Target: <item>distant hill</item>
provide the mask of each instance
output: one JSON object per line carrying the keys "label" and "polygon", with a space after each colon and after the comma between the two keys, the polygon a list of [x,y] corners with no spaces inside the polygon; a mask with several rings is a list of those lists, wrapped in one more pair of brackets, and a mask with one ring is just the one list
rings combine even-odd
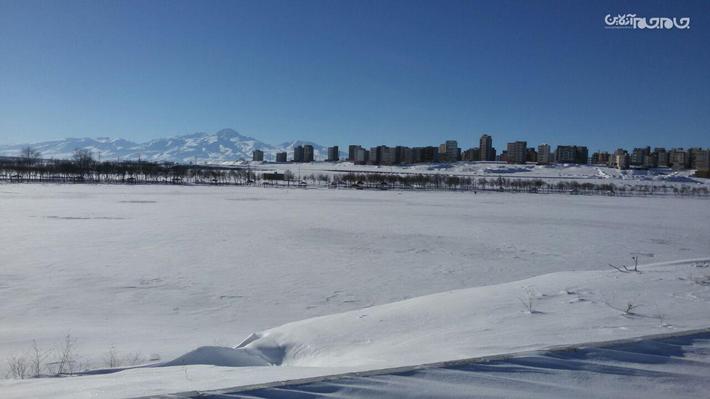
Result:
{"label": "distant hill", "polygon": [[119,138],[100,137],[96,138],[69,138],[60,140],[12,145],[0,145],[0,156],[18,156],[22,148],[29,145],[41,153],[42,158],[66,159],[71,158],[76,149],[87,149],[93,152],[95,158],[108,159],[140,159],[155,161],[191,162],[196,161],[224,162],[228,161],[251,160],[253,151],[257,149],[264,151],[266,160],[274,160],[277,152],[287,151],[291,160],[294,146],[308,144],[313,145],[315,158],[321,160],[327,158],[327,147],[314,143],[300,140],[274,145],[268,144],[254,138],[242,135],[233,129],[223,129],[215,133],[200,133],[156,139],[143,143],[137,143]]}

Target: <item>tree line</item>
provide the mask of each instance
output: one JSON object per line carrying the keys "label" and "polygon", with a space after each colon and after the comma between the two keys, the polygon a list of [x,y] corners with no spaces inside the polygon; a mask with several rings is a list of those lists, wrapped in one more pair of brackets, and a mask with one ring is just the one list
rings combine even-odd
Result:
{"label": "tree line", "polygon": [[0,179],[13,182],[93,183],[156,184],[245,184],[256,179],[256,174],[248,169],[239,169],[217,166],[181,164],[169,162],[154,162],[138,160],[112,161],[97,161],[88,150],[82,149],[76,150],[70,160],[41,159],[38,153],[28,147],[17,157],[8,157],[0,158]]}
{"label": "tree line", "polygon": [[619,185],[612,183],[581,182],[574,180],[546,181],[541,179],[494,177],[487,178],[482,177],[435,174],[360,173],[349,173],[332,177],[332,187],[340,187],[366,189],[402,189],[431,190],[522,192],[531,193],[561,193],[618,196],[661,195],[697,196],[709,196],[710,192],[706,186],[701,186],[657,184],[637,184]]}

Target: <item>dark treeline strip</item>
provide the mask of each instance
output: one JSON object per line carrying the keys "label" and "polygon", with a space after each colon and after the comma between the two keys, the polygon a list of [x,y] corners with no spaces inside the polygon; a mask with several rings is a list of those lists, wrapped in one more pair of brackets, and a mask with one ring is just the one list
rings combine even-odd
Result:
{"label": "dark treeline strip", "polygon": [[370,189],[391,189],[474,191],[488,191],[542,193],[558,193],[619,196],[662,195],[697,196],[710,196],[710,191],[706,186],[641,184],[617,185],[613,183],[599,183],[572,181],[567,180],[563,181],[547,182],[542,179],[494,177],[490,178],[436,174],[411,174],[407,175],[376,173],[349,173],[341,175],[337,175],[332,178],[331,186],[341,188]]}
{"label": "dark treeline strip", "polygon": [[246,184],[254,181],[256,174],[248,169],[232,168],[215,166],[190,165],[170,163],[160,163],[141,161],[112,161],[98,162],[88,157],[75,156],[73,160],[37,160],[29,161],[23,158],[0,158],[0,180],[15,182],[93,183],[156,184]]}
{"label": "dark treeline strip", "polygon": [[270,172],[257,172],[247,167],[215,166],[137,161],[112,161],[98,162],[92,159],[89,153],[78,152],[72,160],[44,160],[25,157],[0,158],[0,181],[19,183],[90,183],[113,184],[179,184],[248,185],[259,184],[272,187],[304,187],[313,184],[342,189],[375,189],[463,191],[490,191],[536,193],[559,193],[614,196],[635,196],[658,195],[693,196],[708,197],[710,193],[707,187],[702,185],[631,184],[619,185],[612,183],[595,183],[570,180],[549,182],[542,179],[495,177],[491,178],[437,174],[368,173],[312,174],[297,178],[289,169],[281,174]]}

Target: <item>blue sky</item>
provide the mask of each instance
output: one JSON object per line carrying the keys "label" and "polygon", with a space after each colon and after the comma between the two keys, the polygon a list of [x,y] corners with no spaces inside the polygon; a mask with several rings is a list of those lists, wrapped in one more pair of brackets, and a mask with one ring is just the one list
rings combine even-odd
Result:
{"label": "blue sky", "polygon": [[[453,137],[464,147],[473,146],[483,132],[491,133],[498,148],[508,141],[526,139],[531,146],[539,143],[588,145],[592,150],[639,146],[710,146],[710,1],[670,1],[383,1],[256,1],[0,1],[0,143],[18,143],[79,136],[116,136],[136,141],[229,127],[272,144],[299,138],[325,144],[436,144]],[[691,17],[691,30],[604,30],[604,15],[630,12],[645,16]]]}

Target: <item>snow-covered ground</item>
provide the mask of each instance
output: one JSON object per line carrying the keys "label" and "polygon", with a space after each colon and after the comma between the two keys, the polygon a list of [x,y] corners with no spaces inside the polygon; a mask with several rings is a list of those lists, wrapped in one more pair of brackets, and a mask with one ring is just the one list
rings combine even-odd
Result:
{"label": "snow-covered ground", "polygon": [[[194,363],[199,356],[212,364],[219,357],[232,367],[197,365],[132,370],[110,375],[0,383],[2,397],[50,396],[84,397],[121,397],[221,387],[490,354],[709,326],[707,268],[710,251],[710,210],[707,200],[667,198],[629,198],[427,192],[372,192],[328,190],[284,190],[231,187],[0,185],[2,268],[0,272],[0,359],[27,352],[34,338],[43,349],[54,349],[67,333],[76,339],[77,360],[90,367],[99,367],[112,347],[121,355],[136,353],[168,360],[188,352],[181,363]],[[622,274],[606,265],[628,263],[637,255],[643,264],[698,258],[702,260],[642,267],[643,273]],[[190,356],[190,350],[204,345],[227,347],[237,345],[254,331],[264,331],[235,352],[222,348],[204,348]],[[629,302],[640,305],[630,316],[621,314]],[[520,300],[535,302],[532,314],[526,313]],[[277,367],[256,366],[265,363],[281,364]]]}
{"label": "snow-covered ground", "polygon": [[[295,322],[254,334],[235,348],[210,346],[199,348],[159,367],[133,369],[116,373],[66,378],[0,382],[5,397],[89,397],[120,398],[232,387],[412,365],[419,365],[492,355],[588,344],[640,336],[684,331],[707,327],[710,320],[710,258],[641,266],[638,272],[623,273],[614,270],[559,272],[508,283],[450,291],[383,305]],[[642,364],[626,365],[628,374],[639,374],[648,366],[627,353],[616,360]],[[677,366],[668,371],[686,381],[703,381],[694,376],[697,369]],[[660,378],[655,381],[658,393],[670,390]],[[575,363],[562,363],[559,368],[563,370],[575,370]],[[619,393],[614,387],[600,387],[601,392]],[[702,392],[709,386],[705,384],[690,392]],[[419,385],[414,381],[411,390]]]}

